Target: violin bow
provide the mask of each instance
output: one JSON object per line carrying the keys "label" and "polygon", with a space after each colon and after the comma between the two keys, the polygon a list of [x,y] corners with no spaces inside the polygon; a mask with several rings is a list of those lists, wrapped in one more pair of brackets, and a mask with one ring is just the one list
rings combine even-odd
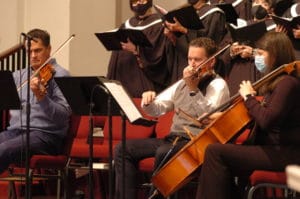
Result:
{"label": "violin bow", "polygon": [[196,71],[195,73],[199,72],[199,70],[203,68],[203,66],[213,59],[217,56],[223,52],[233,44],[228,43],[230,44],[228,44],[224,47],[218,51],[210,57],[202,62],[196,67],[195,71]]}

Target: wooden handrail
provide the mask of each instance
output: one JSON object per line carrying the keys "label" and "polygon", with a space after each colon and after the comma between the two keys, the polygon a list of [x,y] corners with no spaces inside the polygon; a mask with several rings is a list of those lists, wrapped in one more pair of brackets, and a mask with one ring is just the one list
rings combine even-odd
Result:
{"label": "wooden handrail", "polygon": [[[9,71],[13,72],[19,69],[27,67],[26,66],[26,56],[25,47],[23,43],[18,43],[20,44],[15,45],[8,49],[0,53],[0,71],[5,71],[9,70]],[[9,116],[9,112],[7,111],[0,110],[0,130],[4,130],[8,126]]]}
{"label": "wooden handrail", "polygon": [[21,49],[24,48],[24,44],[22,43],[20,43],[0,53],[0,61],[6,58],[15,53]]}

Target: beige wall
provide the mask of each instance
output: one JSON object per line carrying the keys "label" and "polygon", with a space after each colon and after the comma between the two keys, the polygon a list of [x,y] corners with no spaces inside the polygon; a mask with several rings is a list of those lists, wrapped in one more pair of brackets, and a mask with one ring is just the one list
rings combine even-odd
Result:
{"label": "beige wall", "polygon": [[72,33],[76,34],[76,39],[72,42],[71,47],[71,54],[70,67],[72,74],[77,75],[105,75],[108,61],[110,53],[106,51],[100,42],[93,33],[109,30],[115,27],[115,8],[116,6],[115,1],[91,0],[71,0],[70,29]]}
{"label": "beige wall", "polygon": [[[56,50],[71,34],[75,34],[75,38],[71,42],[54,56],[62,66],[70,70],[72,75],[81,76],[105,75],[110,55],[94,35],[95,32],[101,32],[116,28],[124,21],[132,15],[132,13],[129,8],[129,0],[0,0],[0,28],[0,52],[19,42],[21,32],[26,32],[33,28],[40,28],[48,30],[52,38],[52,52]],[[185,2],[185,0],[154,0],[155,3],[164,7],[169,10],[174,8]]]}
{"label": "beige wall", "polygon": [[[25,7],[24,26],[24,33],[31,29],[36,28],[40,28],[48,31],[51,35],[52,55],[58,48],[70,35],[70,10],[69,8],[70,0],[25,0],[24,9]],[[63,48],[54,56],[61,65],[66,68],[70,70],[70,63],[69,56],[70,46],[68,45]]]}
{"label": "beige wall", "polygon": [[23,1],[17,0],[0,0],[0,18],[1,16],[0,25],[0,52],[18,43],[20,38],[20,37],[19,33],[23,31],[24,23],[24,10]]}

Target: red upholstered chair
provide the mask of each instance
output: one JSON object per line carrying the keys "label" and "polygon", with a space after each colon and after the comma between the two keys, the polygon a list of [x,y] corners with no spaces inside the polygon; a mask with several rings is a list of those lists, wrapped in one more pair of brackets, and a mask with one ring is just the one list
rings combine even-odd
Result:
{"label": "red upholstered chair", "polygon": [[[265,170],[256,170],[251,174],[250,179],[250,187],[248,191],[248,195],[247,198],[250,199],[257,198],[257,197],[262,198],[297,198],[296,193],[288,188],[287,184],[286,183],[286,176],[285,172],[263,171]],[[255,193],[256,193],[260,194],[255,198]],[[257,193],[259,189],[261,192]]]}
{"label": "red upholstered chair", "polygon": [[[80,123],[78,135],[75,139],[71,151],[71,158],[76,159],[74,158],[81,159],[87,159],[89,156],[89,145],[87,141],[89,130],[89,121],[88,116],[82,116]],[[109,153],[109,125],[106,121],[106,117],[94,116],[94,127],[103,127],[103,140],[99,141],[94,140],[93,151],[93,158],[101,160],[107,160]],[[154,126],[148,127],[130,124],[129,121],[126,121],[126,139],[136,139],[149,137],[153,135],[154,131]],[[113,123],[112,130],[113,134],[112,138],[113,146],[114,146],[120,142],[122,138],[122,120],[120,116],[112,116],[112,125]],[[134,102],[139,108],[141,99],[135,97]]]}
{"label": "red upholstered chair", "polygon": [[[71,148],[73,140],[76,135],[79,124],[80,116],[72,115],[70,119],[70,127],[68,131],[67,135],[64,141],[64,147],[62,153],[58,155],[34,155],[30,158],[29,169],[30,185],[34,181],[41,179],[42,180],[53,179],[53,178],[57,179],[57,198],[59,199],[61,194],[61,181],[64,181],[64,185],[65,195],[67,190],[66,173],[66,166],[68,161]],[[19,170],[24,171],[24,168],[14,166],[10,168],[10,175],[3,180],[8,180],[12,182],[17,181],[20,181],[15,177],[22,176],[21,182],[25,182],[24,173]],[[10,194],[11,198],[15,198],[16,196],[15,190],[14,183],[11,183],[10,191],[11,190]],[[48,173],[47,170],[51,170],[51,174]],[[8,179],[11,178],[11,180]]]}
{"label": "red upholstered chair", "polygon": [[[77,135],[74,140],[71,149],[70,156],[73,160],[75,158],[82,159],[80,158],[84,159],[88,158],[89,154],[89,145],[88,141],[89,129],[89,116],[81,116],[81,120],[80,121],[78,130]],[[103,128],[106,118],[105,116],[93,116],[93,121],[95,129],[96,128]],[[95,143],[94,147],[98,147],[98,143]],[[98,157],[97,156],[95,153],[94,156],[94,157]],[[96,151],[94,149],[94,154]]]}
{"label": "red upholstered chair", "polygon": [[[78,136],[74,140],[71,152],[71,160],[69,166],[70,169],[88,169],[89,145],[87,141],[89,130],[89,116],[82,116],[79,128]],[[103,169],[108,170],[109,146],[109,123],[106,117],[98,116],[94,116],[94,127],[103,127],[103,138],[99,140],[99,138],[94,138],[93,147],[93,160],[94,158],[93,168],[102,170]],[[154,132],[154,126],[148,127],[130,124],[126,119],[126,139],[134,139],[145,138],[153,136]],[[122,120],[121,116],[112,116],[112,139],[113,147],[117,144],[121,142],[122,136]],[[137,107],[140,107],[141,99],[139,98],[132,99]],[[99,189],[103,192],[103,187]],[[140,110],[143,114],[141,108]],[[144,114],[145,118],[147,116]],[[97,190],[97,187],[94,189]]]}

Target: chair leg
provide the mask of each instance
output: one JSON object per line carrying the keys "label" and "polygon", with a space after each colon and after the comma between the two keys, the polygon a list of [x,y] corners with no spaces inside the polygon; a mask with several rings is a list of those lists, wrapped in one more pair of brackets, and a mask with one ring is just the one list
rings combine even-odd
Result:
{"label": "chair leg", "polygon": [[63,179],[62,177],[63,183],[63,199],[69,199],[69,196],[68,193],[69,195],[68,182],[69,175],[68,170],[69,172],[68,167],[66,167],[63,173]]}
{"label": "chair leg", "polygon": [[9,188],[8,195],[8,199],[17,199],[16,192],[15,182],[13,181],[9,181]]}
{"label": "chair leg", "polygon": [[32,197],[32,189],[33,175],[33,169],[29,169],[29,178],[28,191],[28,195],[29,199],[33,198]]}
{"label": "chair leg", "polygon": [[[262,184],[258,184],[250,187],[249,191],[248,189],[247,199],[253,199],[253,197],[254,193],[257,189],[262,188],[270,187],[274,189],[278,188],[284,190],[288,190],[287,186],[286,185],[278,184],[264,183],[260,183]],[[284,196],[286,198],[290,197],[286,195],[286,191],[283,192],[285,193]],[[274,191],[273,196],[274,197],[276,197],[276,193]],[[292,193],[291,195],[293,199],[294,195],[294,194]]]}
{"label": "chair leg", "polygon": [[58,172],[57,187],[57,199],[60,199],[61,193],[61,186],[62,172],[61,170],[56,171]]}

